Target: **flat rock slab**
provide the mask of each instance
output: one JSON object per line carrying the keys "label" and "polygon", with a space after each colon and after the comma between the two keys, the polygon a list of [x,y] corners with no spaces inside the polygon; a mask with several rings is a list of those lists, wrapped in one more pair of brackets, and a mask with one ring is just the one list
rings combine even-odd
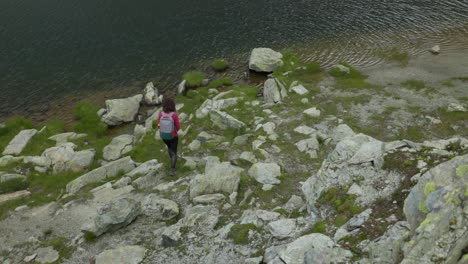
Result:
{"label": "flat rock slab", "polygon": [[44,248],[39,248],[36,252],[37,255],[35,259],[34,258],[35,262],[44,263],[52,263],[58,260],[59,258],[59,253],[51,246],[48,247]]}
{"label": "flat rock slab", "polygon": [[28,197],[32,194],[28,191],[24,190],[20,191],[17,191],[17,192],[0,195],[0,204],[4,203],[5,202],[22,198]]}
{"label": "flat rock slab", "polygon": [[144,247],[138,246],[125,246],[116,249],[108,250],[101,252],[96,258],[96,264],[136,264],[141,263],[144,258],[147,251]]}
{"label": "flat rock slab", "polygon": [[133,149],[134,136],[130,135],[121,135],[112,139],[111,143],[104,147],[103,152],[103,158],[108,161],[111,161],[116,160],[128,153]]}
{"label": "flat rock slab", "polygon": [[3,152],[3,155],[16,155],[20,154],[32,138],[32,137],[38,133],[39,132],[35,129],[26,129],[28,130],[23,130],[11,140]]}

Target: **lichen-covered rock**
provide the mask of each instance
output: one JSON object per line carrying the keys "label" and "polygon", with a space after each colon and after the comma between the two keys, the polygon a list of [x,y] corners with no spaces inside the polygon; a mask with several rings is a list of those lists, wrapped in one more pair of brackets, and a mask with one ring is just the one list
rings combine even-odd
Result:
{"label": "lichen-covered rock", "polygon": [[58,146],[65,143],[69,142],[71,140],[76,140],[87,136],[87,134],[82,133],[78,134],[74,132],[65,132],[67,133],[63,133],[57,134],[48,138],[50,140],[56,141],[56,145]]}
{"label": "lichen-covered rock", "polygon": [[125,197],[121,197],[106,204],[98,209],[98,213],[94,218],[91,223],[87,223],[82,227],[82,231],[86,232],[90,232],[96,236],[100,236],[104,233],[114,231],[130,224],[141,212],[141,207],[140,203],[132,199]]}
{"label": "lichen-covered rock", "polygon": [[29,143],[33,136],[34,136],[39,132],[35,129],[26,129],[28,130],[23,130],[18,133],[9,143],[4,150],[2,154],[5,155],[17,155],[21,153],[28,143]]}
{"label": "lichen-covered rock", "polygon": [[284,58],[282,54],[273,50],[269,48],[256,48],[252,50],[249,61],[249,69],[259,72],[273,72],[277,67],[281,67],[283,64],[282,58]]}
{"label": "lichen-covered rock", "polygon": [[248,171],[248,174],[252,177],[258,182],[262,184],[267,184],[271,185],[278,184],[281,182],[278,178],[281,174],[281,169],[279,165],[275,163],[254,163]]}
{"label": "lichen-covered rock", "polygon": [[232,165],[228,162],[220,162],[215,159],[210,160],[212,161],[207,162],[205,169],[205,173],[197,175],[190,183],[190,197],[193,198],[200,195],[205,194],[210,194],[223,192],[230,193],[237,192],[240,180],[240,175],[243,169]]}
{"label": "lichen-covered rock", "polygon": [[145,256],[147,251],[148,250],[141,246],[123,246],[118,248],[104,251],[97,256],[95,263],[98,264],[114,264],[118,263],[123,264],[138,264],[142,262]]}
{"label": "lichen-covered rock", "polygon": [[[76,145],[72,143],[64,143],[58,146],[46,149],[42,154],[42,157],[46,160],[42,160],[31,158],[30,162],[31,162],[39,166],[49,167],[47,165],[48,161],[55,174],[65,172],[67,171],[78,172],[86,171],[91,165],[94,160],[95,155],[96,151],[92,149],[75,152]],[[29,159],[25,159],[26,162]]]}
{"label": "lichen-covered rock", "polygon": [[196,118],[202,118],[207,117],[211,110],[222,110],[229,107],[236,105],[238,101],[242,99],[241,97],[234,97],[236,98],[217,99],[219,100],[211,99],[207,99],[197,110],[195,114]]}
{"label": "lichen-covered rock", "polygon": [[141,94],[122,99],[118,99],[106,100],[106,109],[107,109],[106,113],[102,116],[101,120],[108,125],[113,126],[120,125],[120,124],[133,121],[139,109],[143,96]]}
{"label": "lichen-covered rock", "polygon": [[264,210],[258,209],[260,210],[245,210],[242,215],[240,219],[240,223],[243,224],[253,224],[258,227],[261,227],[266,224],[279,218],[281,214]]}
{"label": "lichen-covered rock", "polygon": [[12,174],[8,173],[4,174],[0,173],[0,184],[3,183],[10,181],[16,180],[17,181],[25,181],[27,177],[23,175],[19,174]]}
{"label": "lichen-covered rock", "polygon": [[67,192],[73,194],[79,191],[83,187],[88,184],[98,182],[115,176],[121,172],[128,172],[135,168],[135,164],[130,157],[124,157],[124,158],[108,163],[103,166],[89,172],[68,183],[66,187]]}
{"label": "lichen-covered rock", "polygon": [[464,250],[468,244],[468,233],[466,229],[468,222],[466,204],[468,201],[468,168],[468,154],[456,157],[429,170],[420,177],[418,182],[411,190],[404,204],[404,212],[410,226],[412,233],[411,240],[404,246],[404,258],[402,262],[406,264],[416,263],[416,260],[423,262],[430,263],[436,262],[441,263],[456,263],[463,254]]}
{"label": "lichen-covered rock", "polygon": [[281,219],[276,221],[270,222],[267,226],[267,227],[272,236],[279,239],[283,239],[294,236],[296,231],[296,219]]}
{"label": "lichen-covered rock", "polygon": [[103,152],[103,158],[108,161],[111,161],[116,160],[128,153],[133,149],[134,136],[130,135],[121,135],[112,139],[111,143],[104,147]]}
{"label": "lichen-covered rock", "polygon": [[36,254],[37,254],[34,260],[39,263],[52,263],[58,260],[59,258],[59,253],[51,246],[43,248],[41,248],[37,249]]}
{"label": "lichen-covered rock", "polygon": [[227,198],[222,194],[208,194],[204,195],[198,196],[193,199],[193,202],[196,204],[217,204],[225,200]]}

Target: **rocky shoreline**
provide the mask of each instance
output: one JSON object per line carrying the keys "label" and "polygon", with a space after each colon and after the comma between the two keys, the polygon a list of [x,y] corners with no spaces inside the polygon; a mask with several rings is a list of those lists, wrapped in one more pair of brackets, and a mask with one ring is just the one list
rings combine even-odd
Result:
{"label": "rocky shoreline", "polygon": [[[312,63],[304,63],[290,54],[283,54],[264,47],[252,50],[248,69],[269,74],[261,89],[226,80],[207,80],[202,77],[196,85],[190,85],[199,73],[192,73],[178,86],[176,100],[181,123],[181,160],[176,178],[168,176],[166,151],[154,127],[162,97],[153,83],[148,83],[141,94],[125,98],[106,100],[106,107],[87,115],[84,107],[78,115],[81,122],[76,131],[57,131],[48,127],[34,127],[24,122],[6,122],[0,128],[0,136],[5,142],[0,164],[0,263],[270,263],[468,263],[468,160],[467,75],[448,76],[429,83],[420,82],[417,73],[396,83],[374,81],[377,73],[367,76],[344,62],[327,71]],[[414,69],[410,62],[408,68],[397,66],[395,72]],[[151,109],[142,114],[142,104]],[[110,135],[107,127],[116,127]]]}

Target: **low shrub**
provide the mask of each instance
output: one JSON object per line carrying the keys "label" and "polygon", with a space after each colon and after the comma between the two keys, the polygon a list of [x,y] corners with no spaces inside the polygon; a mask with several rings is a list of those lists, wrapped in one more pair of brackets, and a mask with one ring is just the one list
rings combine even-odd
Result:
{"label": "low shrub", "polygon": [[188,72],[183,75],[183,78],[186,82],[186,86],[189,87],[196,87],[201,85],[205,77],[204,73],[203,73],[199,71],[190,71],[192,72]]}
{"label": "low shrub", "polygon": [[226,70],[229,66],[229,64],[223,59],[220,59],[216,60],[211,63],[211,67],[216,71],[221,72]]}

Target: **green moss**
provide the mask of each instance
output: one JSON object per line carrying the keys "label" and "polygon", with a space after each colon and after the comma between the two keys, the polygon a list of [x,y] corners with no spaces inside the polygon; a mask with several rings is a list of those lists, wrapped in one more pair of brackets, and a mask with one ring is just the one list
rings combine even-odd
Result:
{"label": "green moss", "polygon": [[249,242],[249,231],[251,230],[259,232],[261,230],[253,224],[237,224],[233,226],[228,234],[228,238],[232,239],[233,240],[235,244],[248,244]]}
{"label": "green moss", "polygon": [[319,233],[326,234],[326,221],[319,221],[321,222],[317,222],[311,229],[309,233]]}
{"label": "green moss", "polygon": [[408,88],[417,90],[417,91],[425,88],[426,86],[425,82],[420,80],[408,80],[404,82],[400,84],[401,85]]}
{"label": "green moss", "polygon": [[425,201],[422,201],[420,202],[418,207],[421,212],[425,214],[429,213],[428,212],[428,210],[427,210]]}
{"label": "green moss", "polygon": [[437,186],[436,185],[434,182],[429,182],[425,185],[424,192],[424,193],[426,196],[435,191]]}
{"label": "green moss", "polygon": [[407,66],[409,61],[409,56],[408,52],[404,51],[400,51],[398,48],[394,47],[390,49],[382,49],[375,52],[373,54],[387,61],[388,62],[394,62],[398,63],[402,66]]}
{"label": "green moss", "polygon": [[334,225],[337,227],[340,227],[344,225],[348,220],[347,218],[341,215],[340,215],[336,216],[336,217],[334,221]]}
{"label": "green moss", "polygon": [[90,242],[91,243],[95,242],[97,238],[95,234],[91,232],[87,231],[84,231],[84,239],[86,242]]}
{"label": "green moss", "polygon": [[74,131],[81,133],[86,133],[91,136],[100,137],[106,133],[107,127],[104,123],[101,122],[101,118],[97,115],[97,111],[101,108],[91,103],[86,101],[80,101],[75,107],[74,114],[77,121],[74,127]]}
{"label": "green moss", "polygon": [[199,71],[190,71],[192,72],[188,72],[183,75],[183,78],[186,82],[186,86],[189,87],[196,87],[200,86],[203,81],[203,80],[205,77],[204,73]]}
{"label": "green moss", "polygon": [[453,87],[456,85],[451,81],[450,80],[442,82],[442,85],[449,87]]}
{"label": "green moss", "polygon": [[465,188],[464,196],[467,197],[468,195],[468,184]]}
{"label": "green moss", "polygon": [[466,177],[468,177],[468,165],[461,165],[456,168],[456,175],[461,178]]}
{"label": "green moss", "polygon": [[211,63],[211,67],[216,71],[221,72],[226,70],[229,66],[229,64],[223,59],[220,59],[216,60]]}
{"label": "green moss", "polygon": [[330,75],[336,78],[336,82],[337,88],[342,89],[364,89],[377,88],[380,86],[369,83],[365,81],[368,77],[368,76],[361,73],[350,65],[344,62],[340,64],[350,69],[349,73],[342,72],[337,66],[329,71]]}

